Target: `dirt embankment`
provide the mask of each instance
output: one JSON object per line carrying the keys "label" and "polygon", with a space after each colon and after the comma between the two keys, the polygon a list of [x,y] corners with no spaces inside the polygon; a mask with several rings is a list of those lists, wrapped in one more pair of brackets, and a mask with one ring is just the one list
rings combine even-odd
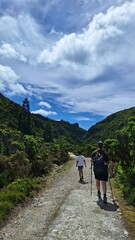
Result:
{"label": "dirt embankment", "polygon": [[97,200],[95,184],[94,178],[92,184],[92,196],[91,193],[90,164],[90,160],[87,158],[87,168],[84,169],[84,183],[82,184],[78,183],[79,178],[77,169],[74,162],[69,172],[63,172],[54,182],[50,187],[50,188],[43,191],[35,198],[33,200],[31,204],[21,209],[17,216],[10,220],[0,231],[0,240],[71,240],[125,240],[129,239],[128,234],[124,227],[119,209],[116,203],[113,203],[110,189],[108,187],[108,203],[106,206],[102,200],[98,201]]}

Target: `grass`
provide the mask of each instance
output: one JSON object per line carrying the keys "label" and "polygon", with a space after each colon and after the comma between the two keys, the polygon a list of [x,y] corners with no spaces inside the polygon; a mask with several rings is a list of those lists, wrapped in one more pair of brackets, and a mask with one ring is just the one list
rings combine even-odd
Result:
{"label": "grass", "polygon": [[0,193],[0,226],[5,221],[13,208],[19,203],[27,200],[28,198],[33,197],[36,192],[40,189],[40,185],[42,180],[41,178],[36,178],[30,179],[26,178],[24,179],[19,179],[14,182],[13,182],[6,187],[1,190]]}
{"label": "grass", "polygon": [[30,178],[17,179],[15,182],[13,182],[6,187],[0,190],[0,226],[3,225],[3,224],[10,214],[12,209],[16,207],[18,203],[25,202],[36,195],[39,191],[39,190],[43,190],[48,187],[64,172],[65,172],[69,171],[71,166],[73,163],[73,161],[69,161],[65,163],[63,163],[63,165],[58,167],[58,168],[53,170],[51,174],[50,172],[48,175],[42,177]]}
{"label": "grass", "polygon": [[135,240],[135,207],[132,206],[127,203],[123,198],[121,189],[116,186],[114,182],[115,181],[112,181],[113,189],[114,194],[117,201],[119,205],[120,209],[124,222],[127,232],[128,230],[129,235],[129,239],[131,240]]}

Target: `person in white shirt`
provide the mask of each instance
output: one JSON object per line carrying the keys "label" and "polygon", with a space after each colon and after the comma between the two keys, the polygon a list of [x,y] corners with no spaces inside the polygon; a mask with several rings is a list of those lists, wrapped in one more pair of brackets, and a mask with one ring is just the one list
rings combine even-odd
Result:
{"label": "person in white shirt", "polygon": [[83,179],[83,166],[85,165],[86,168],[86,163],[85,158],[82,154],[81,156],[81,151],[78,151],[78,155],[79,154],[76,158],[76,167],[78,167],[79,174],[80,180],[81,183]]}

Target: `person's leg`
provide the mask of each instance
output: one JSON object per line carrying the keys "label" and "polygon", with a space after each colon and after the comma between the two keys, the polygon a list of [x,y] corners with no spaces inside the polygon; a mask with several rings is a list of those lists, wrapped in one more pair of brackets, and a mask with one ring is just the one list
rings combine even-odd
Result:
{"label": "person's leg", "polygon": [[83,165],[80,170],[80,180],[84,179],[83,178]]}
{"label": "person's leg", "polygon": [[82,178],[82,173],[83,175],[82,171],[82,167],[78,167],[79,174],[80,180],[81,182]]}
{"label": "person's leg", "polygon": [[79,175],[81,181],[82,175],[82,170],[80,168]]}
{"label": "person's leg", "polygon": [[82,170],[82,177],[81,177],[83,181],[83,168]]}
{"label": "person's leg", "polygon": [[106,181],[101,181],[102,185],[103,194],[106,194],[107,190],[107,186]]}
{"label": "person's leg", "polygon": [[100,182],[97,178],[96,180],[96,183],[97,193],[99,200],[101,197],[100,186]]}
{"label": "person's leg", "polygon": [[103,197],[104,203],[107,203],[107,195],[106,197],[107,189],[107,182],[106,181],[102,181],[102,185],[103,193]]}

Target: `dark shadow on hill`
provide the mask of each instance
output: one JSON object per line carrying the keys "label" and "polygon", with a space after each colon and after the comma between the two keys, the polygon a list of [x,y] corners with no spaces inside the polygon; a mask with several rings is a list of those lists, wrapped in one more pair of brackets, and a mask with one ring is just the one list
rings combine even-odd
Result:
{"label": "dark shadow on hill", "polygon": [[106,204],[105,205],[102,199],[97,201],[97,205],[102,209],[106,211],[116,211],[120,208],[119,207],[116,202],[112,203],[109,202]]}

